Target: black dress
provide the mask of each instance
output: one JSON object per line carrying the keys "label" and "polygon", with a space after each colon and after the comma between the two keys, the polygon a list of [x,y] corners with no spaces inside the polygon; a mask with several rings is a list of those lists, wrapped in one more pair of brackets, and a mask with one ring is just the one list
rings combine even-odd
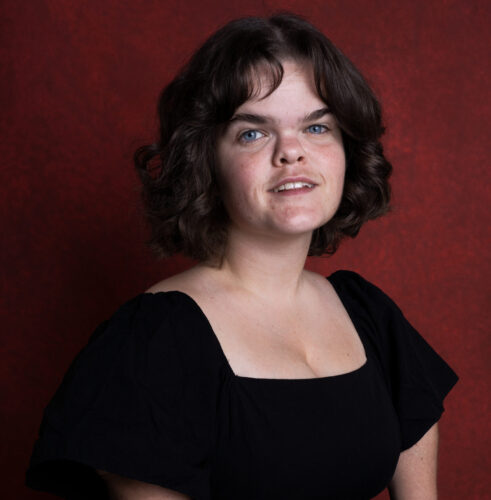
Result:
{"label": "black dress", "polygon": [[206,317],[191,297],[179,291],[140,294],[122,305],[111,318],[100,324],[71,366],[57,392],[46,409],[27,475],[27,485],[68,498],[106,498],[104,484],[93,467],[179,491],[197,500],[251,500],[370,499],[386,487],[394,473],[400,452],[414,445],[443,413],[442,401],[459,377],[411,326],[395,303],[382,291],[352,271],[337,271],[328,277],[344,305],[364,345],[367,361],[358,369],[341,375],[304,379],[270,379],[235,376]]}

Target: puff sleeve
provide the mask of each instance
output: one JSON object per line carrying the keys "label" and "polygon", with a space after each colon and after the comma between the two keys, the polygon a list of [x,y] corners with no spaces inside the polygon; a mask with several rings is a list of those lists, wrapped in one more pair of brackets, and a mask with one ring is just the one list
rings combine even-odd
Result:
{"label": "puff sleeve", "polygon": [[339,271],[345,280],[345,284],[358,305],[358,315],[364,316],[365,331],[374,350],[398,418],[401,436],[401,451],[409,448],[417,442],[435,422],[439,420],[444,410],[443,401],[458,380],[458,376],[446,362],[428,343],[408,321],[396,303],[379,288],[358,274],[351,271]]}
{"label": "puff sleeve", "polygon": [[191,340],[190,329],[178,294],[161,292],[157,294],[141,294],[122,305],[110,319],[103,322],[96,328],[87,345],[74,360],[55,395],[46,408],[27,473],[26,484],[32,488],[50,492],[68,499],[107,498],[104,482],[94,470],[100,469],[134,479],[155,484],[178,491],[197,499],[209,499],[210,453],[213,435],[214,411],[212,371],[203,365],[199,344]]}

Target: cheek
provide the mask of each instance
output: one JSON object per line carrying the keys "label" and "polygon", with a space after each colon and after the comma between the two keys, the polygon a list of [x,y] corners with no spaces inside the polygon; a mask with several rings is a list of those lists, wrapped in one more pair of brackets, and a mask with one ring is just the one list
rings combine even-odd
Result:
{"label": "cheek", "polygon": [[224,168],[221,169],[222,184],[228,193],[249,191],[253,186],[255,181],[257,168],[254,168],[254,162],[239,158],[233,158],[228,161]]}
{"label": "cheek", "polygon": [[339,184],[343,184],[346,171],[346,161],[344,149],[341,145],[337,145],[334,147],[330,147],[326,150],[318,151],[317,165],[321,165],[320,173],[329,186],[339,186]]}
{"label": "cheek", "polygon": [[249,162],[235,158],[234,160],[226,163],[224,168],[220,168],[220,187],[226,207],[229,212],[237,210],[244,206],[248,205],[251,197],[255,197],[255,185],[256,177],[253,164]]}

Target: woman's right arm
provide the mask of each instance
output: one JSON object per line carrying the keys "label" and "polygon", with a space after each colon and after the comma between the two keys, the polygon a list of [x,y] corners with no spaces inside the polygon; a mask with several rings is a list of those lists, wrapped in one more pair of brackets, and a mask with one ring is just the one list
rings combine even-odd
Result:
{"label": "woman's right arm", "polygon": [[112,473],[100,470],[96,472],[105,480],[111,500],[192,500],[188,496],[176,491],[169,489],[160,486],[131,479]]}

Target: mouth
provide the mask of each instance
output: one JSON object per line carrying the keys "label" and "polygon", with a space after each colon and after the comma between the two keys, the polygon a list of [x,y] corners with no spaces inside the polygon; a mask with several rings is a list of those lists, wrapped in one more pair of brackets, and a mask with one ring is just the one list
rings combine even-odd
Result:
{"label": "mouth", "polygon": [[287,182],[280,185],[272,189],[272,192],[277,193],[289,191],[296,191],[300,190],[303,192],[313,189],[315,186],[315,184],[301,181],[295,182]]}
{"label": "mouth", "polygon": [[287,194],[285,193],[306,192],[311,190],[317,185],[310,177],[304,176],[290,176],[279,180],[269,191],[273,193],[280,193]]}

